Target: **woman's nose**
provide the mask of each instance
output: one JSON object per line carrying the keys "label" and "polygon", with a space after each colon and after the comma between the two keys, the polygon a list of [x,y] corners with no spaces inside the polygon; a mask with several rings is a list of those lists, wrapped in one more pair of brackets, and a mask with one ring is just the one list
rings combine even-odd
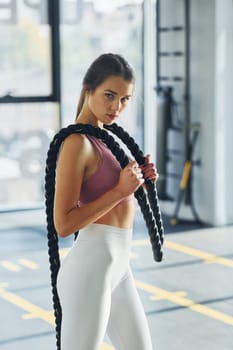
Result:
{"label": "woman's nose", "polygon": [[111,109],[115,112],[120,110],[121,108],[121,101],[117,99],[116,100],[112,102],[111,107]]}

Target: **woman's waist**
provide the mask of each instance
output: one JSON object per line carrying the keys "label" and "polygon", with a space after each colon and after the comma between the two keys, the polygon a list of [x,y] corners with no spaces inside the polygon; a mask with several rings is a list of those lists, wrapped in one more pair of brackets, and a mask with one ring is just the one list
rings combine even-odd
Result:
{"label": "woman's waist", "polygon": [[125,203],[116,206],[103,216],[94,222],[97,224],[102,224],[112,226],[118,228],[128,229],[132,229],[135,211],[135,205],[134,200],[132,200]]}
{"label": "woman's waist", "polygon": [[79,231],[78,237],[77,241],[96,241],[107,242],[111,242],[116,240],[123,243],[125,246],[125,243],[130,244],[132,239],[132,229],[130,228],[126,228],[118,227],[106,224],[93,223],[88,225]]}

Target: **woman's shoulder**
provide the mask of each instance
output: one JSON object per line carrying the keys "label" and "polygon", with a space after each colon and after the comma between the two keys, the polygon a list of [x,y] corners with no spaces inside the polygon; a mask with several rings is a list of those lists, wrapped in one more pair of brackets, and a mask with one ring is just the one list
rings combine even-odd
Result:
{"label": "woman's shoulder", "polygon": [[74,133],[68,136],[67,136],[63,143],[63,147],[79,150],[81,151],[82,150],[88,149],[90,145],[90,142],[88,138],[83,134],[78,134]]}
{"label": "woman's shoulder", "polygon": [[80,158],[80,157],[88,159],[90,157],[92,150],[90,142],[87,137],[83,134],[75,134],[75,133],[66,137],[66,138],[63,142],[60,152],[60,156],[64,155],[65,157],[67,156],[72,161],[74,161]]}
{"label": "woman's shoulder", "polygon": [[86,141],[86,136],[83,134],[73,133],[71,134],[65,138],[64,143],[63,141],[64,146],[65,144],[68,145],[76,145],[76,144],[80,145],[84,145]]}

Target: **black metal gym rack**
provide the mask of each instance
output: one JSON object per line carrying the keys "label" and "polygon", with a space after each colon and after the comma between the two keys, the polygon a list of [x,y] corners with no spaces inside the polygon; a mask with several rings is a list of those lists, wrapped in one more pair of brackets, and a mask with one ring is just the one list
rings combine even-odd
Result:
{"label": "black metal gym rack", "polygon": [[[157,0],[156,5],[156,80],[157,84],[156,89],[158,94],[163,93],[169,105],[168,108],[171,114],[174,101],[172,94],[177,88],[177,84],[182,90],[181,104],[183,105],[183,118],[180,130],[184,138],[184,148],[183,152],[184,162],[184,166],[180,182],[180,186],[175,205],[174,212],[170,221],[173,226],[178,222],[178,215],[182,201],[185,197],[185,202],[190,205],[193,214],[196,221],[200,221],[192,201],[192,189],[191,185],[192,181],[192,166],[197,163],[192,160],[195,145],[197,141],[200,128],[198,124],[191,124],[190,107],[190,0],[180,0],[178,5],[182,6],[183,19],[183,23],[178,23],[170,25],[164,22],[166,17],[164,12],[168,3],[163,0]],[[183,34],[183,50],[164,50],[163,45],[164,35],[171,35],[175,36]],[[173,75],[164,74],[164,70],[162,66],[164,58],[169,59],[169,63],[175,59],[183,63],[183,74],[171,74]],[[170,119],[168,123],[162,121],[163,125],[172,127]],[[164,158],[167,158],[167,154],[163,154]],[[163,130],[166,136],[167,130]],[[166,183],[166,175],[165,177],[165,185]]]}

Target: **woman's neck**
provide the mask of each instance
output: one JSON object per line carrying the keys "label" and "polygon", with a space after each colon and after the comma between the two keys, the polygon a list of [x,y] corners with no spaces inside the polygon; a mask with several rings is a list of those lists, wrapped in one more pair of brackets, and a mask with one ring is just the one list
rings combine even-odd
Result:
{"label": "woman's neck", "polygon": [[89,124],[98,127],[103,128],[103,123],[98,120],[95,116],[90,110],[90,109],[84,106],[83,107],[81,111],[77,117],[75,121],[75,123]]}

